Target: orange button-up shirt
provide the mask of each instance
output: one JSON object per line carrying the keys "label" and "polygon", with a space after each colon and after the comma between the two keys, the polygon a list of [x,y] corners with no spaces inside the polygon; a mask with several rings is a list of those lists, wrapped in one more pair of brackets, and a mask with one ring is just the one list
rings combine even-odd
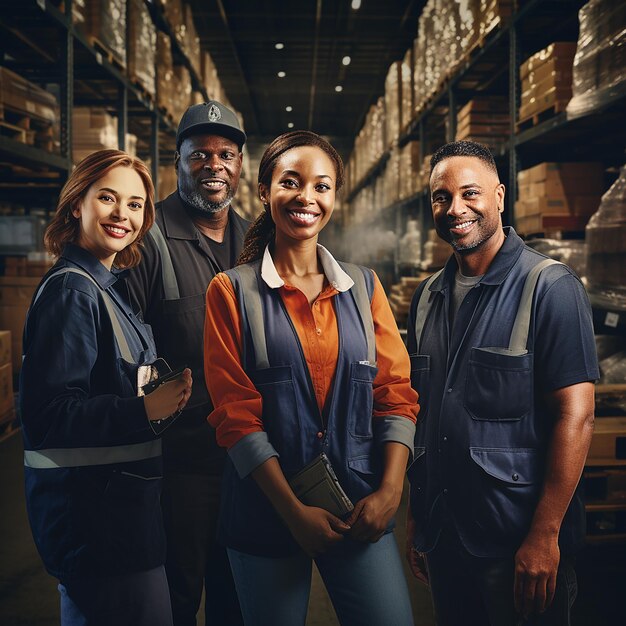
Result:
{"label": "orange button-up shirt", "polygon": [[[204,348],[206,382],[215,408],[208,420],[216,430],[217,442],[229,449],[247,434],[263,430],[261,396],[242,367],[242,333],[239,306],[231,281],[226,274],[220,273],[212,280],[207,291]],[[330,281],[311,306],[304,293],[295,287],[284,283],[276,288],[295,327],[310,374],[318,406],[325,422],[325,409],[335,374],[339,347],[338,326],[333,301],[338,292],[337,281]],[[391,415],[404,417],[415,423],[418,411],[417,394],[410,386],[410,362],[380,281],[376,275],[371,307],[374,324],[378,372],[373,383],[374,401],[373,418]]]}

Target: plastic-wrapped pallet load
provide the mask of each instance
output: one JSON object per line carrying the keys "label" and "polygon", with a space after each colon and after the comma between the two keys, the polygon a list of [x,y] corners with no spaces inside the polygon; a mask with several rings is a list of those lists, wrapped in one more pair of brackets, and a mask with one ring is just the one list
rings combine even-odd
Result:
{"label": "plastic-wrapped pallet load", "polygon": [[407,50],[401,65],[401,95],[400,118],[400,133],[404,133],[413,118],[413,97],[414,93],[413,74],[413,46]]}
{"label": "plastic-wrapped pallet load", "polygon": [[112,56],[113,60],[122,67],[126,67],[126,0],[80,0],[73,3],[73,20],[83,31],[91,44]]}
{"label": "plastic-wrapped pallet load", "polygon": [[193,13],[190,5],[184,5],[184,21],[182,29],[182,38],[180,42],[181,47],[185,53],[196,73],[200,75],[202,69],[201,64],[201,55],[200,40],[197,34],[193,18]]}
{"label": "plastic-wrapped pallet load", "polygon": [[402,95],[402,63],[398,61],[392,63],[388,71],[385,84],[385,133],[386,149],[394,145],[398,138],[400,130]]}
{"label": "plastic-wrapped pallet load", "polygon": [[578,44],[573,67],[573,96],[567,108],[568,116],[575,117],[592,111],[611,96],[616,86],[626,80],[626,3],[622,0],[591,0],[579,10],[580,26]]}
{"label": "plastic-wrapped pallet load", "polygon": [[128,28],[128,73],[131,80],[141,86],[153,99],[156,92],[155,74],[156,36],[156,28],[151,19],[146,3],[142,0],[128,0],[129,17]]}
{"label": "plastic-wrapped pallet load", "polygon": [[595,305],[613,309],[626,310],[626,165],[621,168],[619,178],[603,196],[599,209],[590,219],[586,229],[587,255],[587,286],[590,298]]}
{"label": "plastic-wrapped pallet load", "polygon": [[[173,81],[174,81],[172,52],[171,49],[171,39],[164,33],[159,31],[157,34],[157,65],[159,69],[157,73],[157,104],[159,109],[166,111],[173,117],[173,114],[170,97],[174,89]],[[175,120],[176,124],[179,121]]]}

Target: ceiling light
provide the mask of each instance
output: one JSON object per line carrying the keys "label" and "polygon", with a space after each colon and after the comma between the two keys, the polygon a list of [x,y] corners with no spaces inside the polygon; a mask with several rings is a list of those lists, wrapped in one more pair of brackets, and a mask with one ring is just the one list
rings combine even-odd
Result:
{"label": "ceiling light", "polygon": [[344,56],[342,60],[342,64],[345,66],[348,66],[351,62],[351,57],[346,55],[347,56]]}
{"label": "ceiling light", "polygon": [[361,0],[352,0],[351,7],[354,10],[358,10],[361,6]]}
{"label": "ceiling light", "polygon": [[289,122],[288,124],[288,128],[292,128],[294,127],[294,123],[293,122]]}
{"label": "ceiling light", "polygon": [[285,109],[287,112],[291,112],[293,109],[293,107],[289,105],[285,107]]}
{"label": "ceiling light", "polygon": [[287,74],[283,71],[279,71],[277,74],[278,77],[281,78],[285,77],[286,75]]}
{"label": "ceiling light", "polygon": [[338,93],[343,91],[343,87],[341,85],[337,85],[336,87],[335,85],[335,91],[338,92]]}
{"label": "ceiling light", "polygon": [[282,50],[284,48],[284,44],[279,42],[275,44],[275,49],[280,50]]}

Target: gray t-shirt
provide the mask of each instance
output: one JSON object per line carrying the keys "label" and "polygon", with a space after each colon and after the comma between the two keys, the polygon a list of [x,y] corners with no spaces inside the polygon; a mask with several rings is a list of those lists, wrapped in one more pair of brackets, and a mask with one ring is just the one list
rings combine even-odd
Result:
{"label": "gray t-shirt", "polygon": [[453,327],[456,314],[469,291],[481,280],[484,275],[472,276],[464,276],[458,269],[455,276],[454,286],[452,292],[452,298],[450,310],[450,328]]}

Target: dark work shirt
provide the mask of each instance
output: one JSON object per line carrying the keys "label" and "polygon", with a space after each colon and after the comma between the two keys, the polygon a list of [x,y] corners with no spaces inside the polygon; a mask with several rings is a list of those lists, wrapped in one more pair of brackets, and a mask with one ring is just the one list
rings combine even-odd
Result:
{"label": "dark work shirt", "polygon": [[[163,437],[163,454],[166,468],[197,473],[218,473],[221,469],[225,453],[216,445],[214,431],[205,420],[212,409],[204,377],[203,354],[203,341],[206,291],[212,278],[225,268],[216,257],[208,240],[195,226],[185,205],[176,192],[157,204],[156,220],[169,249],[181,298],[174,300],[165,300],[160,255],[152,237],[148,234],[144,239],[141,263],[129,273],[129,286],[136,305],[152,328],[159,357],[165,358],[172,369],[185,365],[191,368],[193,377],[193,389],[191,398],[184,412]],[[249,223],[238,215],[231,206],[229,210],[230,258],[236,257],[240,252]]]}
{"label": "dark work shirt", "polygon": [[218,242],[203,234],[216,261],[221,270],[227,270],[234,266],[238,255],[234,252],[240,249],[240,245],[238,244],[235,230],[230,227],[230,220],[225,229],[223,242]]}

